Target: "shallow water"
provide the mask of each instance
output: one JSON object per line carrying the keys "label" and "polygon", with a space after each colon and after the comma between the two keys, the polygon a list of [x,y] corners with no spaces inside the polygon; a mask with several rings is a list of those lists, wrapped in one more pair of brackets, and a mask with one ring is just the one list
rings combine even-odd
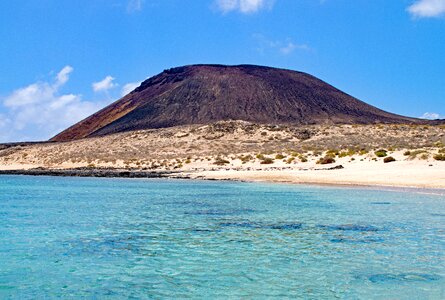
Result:
{"label": "shallow water", "polygon": [[445,200],[443,195],[368,189],[224,182],[33,177],[17,176],[0,176],[0,299],[71,298],[260,298],[281,297],[315,299],[346,298],[351,299],[445,299]]}

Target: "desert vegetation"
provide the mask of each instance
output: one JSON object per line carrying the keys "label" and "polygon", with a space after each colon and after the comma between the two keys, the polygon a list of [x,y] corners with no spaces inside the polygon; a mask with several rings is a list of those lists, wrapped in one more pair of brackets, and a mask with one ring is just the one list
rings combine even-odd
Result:
{"label": "desert vegetation", "polygon": [[319,164],[331,164],[336,162],[334,158],[331,156],[326,156],[324,157],[319,159],[316,163]]}
{"label": "desert vegetation", "polygon": [[[65,143],[19,144],[0,145],[0,164],[5,165],[15,164],[53,168],[58,167],[62,168],[71,166],[120,167],[142,169],[165,169],[172,170],[196,168],[209,163],[215,167],[236,167],[258,165],[281,167],[300,165],[304,167],[308,165],[368,161],[383,162],[389,155],[398,160],[416,160],[445,161],[445,128],[441,126],[411,125],[310,125],[306,126],[262,125],[239,121],[228,121],[207,125],[182,126],[155,130],[143,130],[85,139]],[[400,153],[400,157],[395,157],[394,152]]]}
{"label": "desert vegetation", "polygon": [[386,156],[388,157],[385,157],[383,161],[385,162],[383,163],[388,163],[396,161],[396,160],[395,158],[391,156]]}

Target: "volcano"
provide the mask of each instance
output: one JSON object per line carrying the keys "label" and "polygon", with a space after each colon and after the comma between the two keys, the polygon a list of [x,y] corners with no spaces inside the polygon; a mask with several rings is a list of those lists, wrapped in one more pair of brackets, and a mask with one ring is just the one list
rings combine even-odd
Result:
{"label": "volcano", "polygon": [[169,69],[144,81],[141,85],[129,94],[117,101],[60,133],[51,139],[51,141],[65,141],[143,129],[154,129],[193,124],[208,124],[228,120],[240,120],[262,124],[288,124],[299,125],[322,124],[341,124],[418,123],[422,120],[389,113],[365,103],[306,73],[282,69],[251,65],[226,66],[222,65],[192,65]]}

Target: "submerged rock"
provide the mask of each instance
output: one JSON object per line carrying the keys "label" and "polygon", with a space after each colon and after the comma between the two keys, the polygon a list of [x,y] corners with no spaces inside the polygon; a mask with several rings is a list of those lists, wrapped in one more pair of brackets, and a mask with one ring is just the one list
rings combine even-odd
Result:
{"label": "submerged rock", "polygon": [[230,209],[226,210],[222,209],[223,210],[214,209],[211,209],[207,210],[200,210],[192,212],[187,212],[184,214],[193,215],[203,215],[218,216],[231,215],[235,215],[249,213],[254,213],[255,211],[256,210],[248,209]]}
{"label": "submerged rock", "polygon": [[386,274],[378,274],[372,275],[368,277],[369,281],[373,282],[373,283],[396,282],[425,282],[436,281],[441,279],[441,276],[434,274],[413,273],[409,273],[393,274],[388,273]]}
{"label": "submerged rock", "polygon": [[269,227],[272,229],[290,230],[292,229],[300,229],[302,227],[302,223],[293,223],[289,224],[285,224],[273,225]]}
{"label": "submerged rock", "polygon": [[385,241],[381,238],[372,238],[368,237],[356,239],[355,238],[343,237],[339,237],[335,238],[332,238],[330,241],[334,243],[341,243],[360,244],[364,244],[371,243],[381,242]]}
{"label": "submerged rock", "polygon": [[290,230],[301,229],[302,227],[302,223],[294,223],[272,224],[267,224],[252,222],[228,222],[224,223],[221,223],[220,226],[225,227],[236,227],[245,228],[264,229],[285,230]]}
{"label": "submerged rock", "polygon": [[364,225],[350,224],[346,224],[344,225],[320,225],[317,227],[324,229],[332,230],[345,231],[353,231],[368,232],[373,232],[382,230],[378,228],[371,225]]}

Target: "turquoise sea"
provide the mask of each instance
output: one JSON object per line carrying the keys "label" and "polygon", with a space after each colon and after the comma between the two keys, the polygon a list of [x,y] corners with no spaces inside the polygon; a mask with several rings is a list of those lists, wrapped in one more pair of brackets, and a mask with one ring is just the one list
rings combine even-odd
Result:
{"label": "turquoise sea", "polygon": [[229,299],[295,298],[314,299],[445,299],[445,195],[396,190],[388,191],[365,188],[350,188],[292,185],[202,181],[106,179],[10,176],[0,176],[0,299],[79,299],[162,299],[166,298]]}

